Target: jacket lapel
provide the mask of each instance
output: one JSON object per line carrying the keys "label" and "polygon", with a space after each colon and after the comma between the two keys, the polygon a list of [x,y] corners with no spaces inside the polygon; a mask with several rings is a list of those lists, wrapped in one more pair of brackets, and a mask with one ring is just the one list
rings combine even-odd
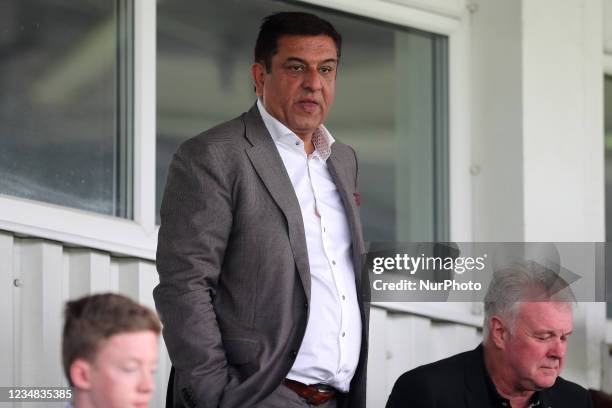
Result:
{"label": "jacket lapel", "polygon": [[273,140],[263,122],[256,104],[243,116],[246,130],[246,137],[253,146],[246,149],[246,153],[254,168],[271,196],[283,213],[287,221],[289,238],[297,269],[308,301],[310,302],[310,279],[309,266],[303,221],[299,203],[289,177]]}
{"label": "jacket lapel", "polygon": [[327,162],[329,172],[337,188],[344,207],[348,222],[352,240],[354,272],[355,272],[358,291],[361,283],[361,261],[363,241],[359,221],[359,213],[352,193],[355,189],[350,186],[355,184],[349,180],[341,169],[343,168],[341,158],[332,144],[331,154]]}

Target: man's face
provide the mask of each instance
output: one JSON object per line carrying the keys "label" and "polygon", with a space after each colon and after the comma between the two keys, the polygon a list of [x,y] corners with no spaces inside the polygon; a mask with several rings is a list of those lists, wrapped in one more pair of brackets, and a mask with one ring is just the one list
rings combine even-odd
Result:
{"label": "man's face", "polygon": [[89,365],[89,382],[87,392],[90,401],[94,407],[115,408],[147,408],[155,385],[153,376],[157,361],[158,347],[158,337],[154,332],[148,331],[135,332],[121,333],[110,337],[102,346],[93,362]]}
{"label": "man's face", "polygon": [[540,301],[542,302],[523,302],[519,304],[519,308],[513,330],[506,334],[504,352],[509,371],[516,377],[510,381],[515,385],[516,391],[525,391],[538,390],[550,387],[554,384],[562,369],[567,348],[567,340],[572,331],[572,309],[568,303]]}
{"label": "man's face", "polygon": [[258,96],[262,98],[264,106],[268,112],[300,137],[309,136],[325,120],[327,113],[333,102],[335,91],[335,84],[338,61],[336,46],[332,38],[324,35],[316,36],[283,36],[279,38],[277,44],[278,52],[272,57],[271,62],[270,72],[266,72],[265,67],[259,63],[253,64],[252,73]]}

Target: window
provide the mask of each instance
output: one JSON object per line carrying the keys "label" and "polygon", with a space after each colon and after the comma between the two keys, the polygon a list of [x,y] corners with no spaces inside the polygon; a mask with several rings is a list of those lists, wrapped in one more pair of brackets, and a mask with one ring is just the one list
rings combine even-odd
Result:
{"label": "window", "polygon": [[131,219],[132,141],[131,79],[132,71],[132,12],[129,0],[52,1],[34,0],[8,0],[0,3],[0,130],[0,194],[8,195]]}
{"label": "window", "polygon": [[[332,22],[343,36],[342,60],[339,68],[335,101],[326,124],[334,137],[356,148],[360,163],[361,211],[366,241],[448,240],[447,57],[446,37],[335,12],[316,9],[315,13]],[[262,17],[277,11],[313,9],[275,1],[244,2],[235,0],[225,1],[174,0],[158,2],[157,105],[157,209],[160,203],[170,159],[181,142],[223,121],[228,120],[249,109],[256,100],[249,74],[255,40]]]}

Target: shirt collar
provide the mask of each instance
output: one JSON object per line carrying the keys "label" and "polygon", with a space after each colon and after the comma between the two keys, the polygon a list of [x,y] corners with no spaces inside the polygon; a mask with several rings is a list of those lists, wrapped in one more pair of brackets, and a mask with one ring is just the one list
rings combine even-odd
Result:
{"label": "shirt collar", "polygon": [[[257,99],[257,106],[267,129],[274,141],[278,143],[285,143],[295,147],[295,141],[302,141],[297,135],[281,122],[270,114],[265,108],[260,98]],[[331,154],[331,145],[336,141],[328,130],[322,124],[314,131],[312,140],[315,150],[314,154],[318,154],[325,162]],[[303,150],[302,144],[300,147]]]}
{"label": "shirt collar", "polygon": [[[492,407],[499,408],[510,408],[511,406],[509,401],[500,395],[496,388],[485,367],[484,373],[488,391]],[[543,403],[541,393],[537,390],[532,396],[529,401],[529,408],[539,408],[543,407]]]}

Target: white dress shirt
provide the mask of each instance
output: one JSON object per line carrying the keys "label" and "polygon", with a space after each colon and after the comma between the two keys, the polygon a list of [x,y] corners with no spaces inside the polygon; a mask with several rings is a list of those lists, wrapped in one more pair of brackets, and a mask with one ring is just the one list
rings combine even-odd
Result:
{"label": "white dress shirt", "polygon": [[257,104],[265,125],[275,143],[291,181],[299,203],[303,219],[311,279],[311,298],[309,308],[309,317],[304,337],[294,364],[287,377],[305,384],[325,383],[347,393],[358,363],[360,353],[362,322],[356,292],[354,267],[351,258],[351,236],[344,208],[337,188],[331,177],[326,164],[334,139],[322,124],[313,136],[314,153],[306,155],[303,141],[283,124],[268,113],[260,99]]}

